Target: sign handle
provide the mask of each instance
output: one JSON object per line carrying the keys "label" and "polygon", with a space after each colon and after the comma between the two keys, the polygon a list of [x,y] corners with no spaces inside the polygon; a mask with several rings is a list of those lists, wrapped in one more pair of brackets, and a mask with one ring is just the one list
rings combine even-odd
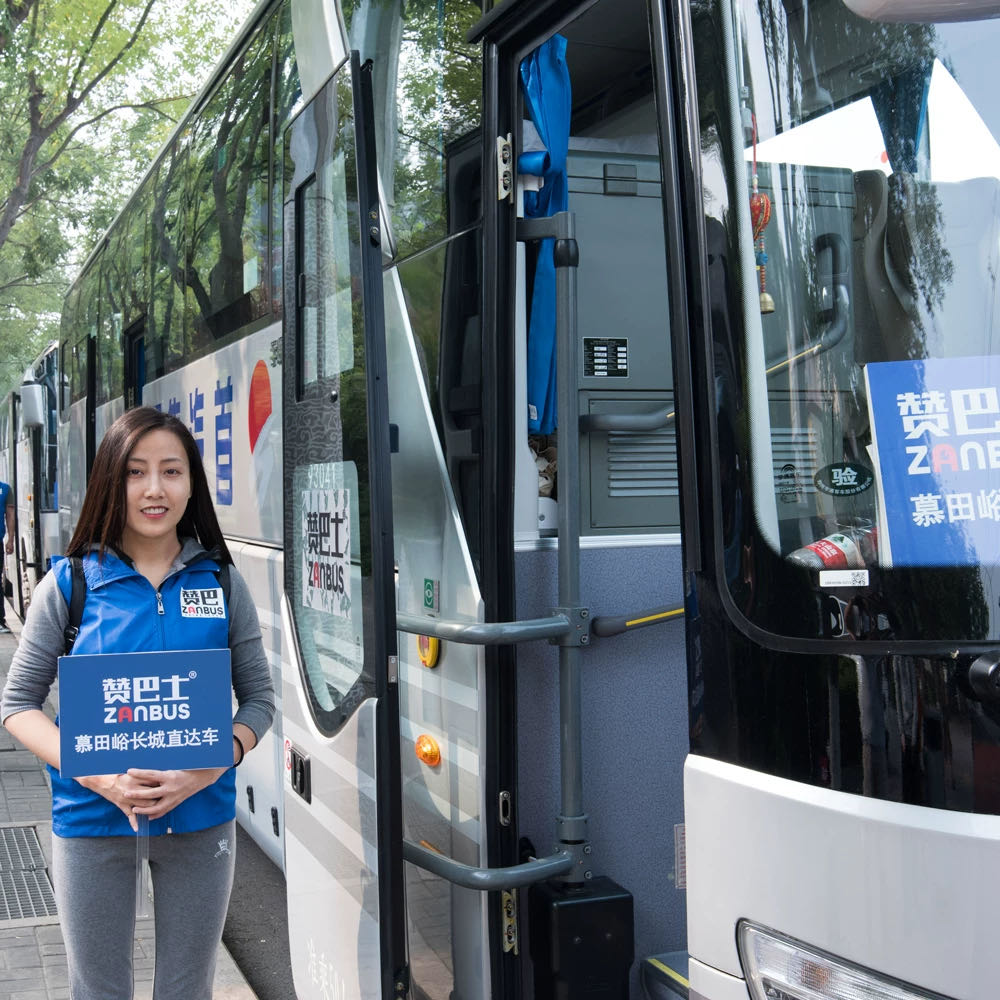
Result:
{"label": "sign handle", "polygon": [[137,815],[138,829],[136,837],[136,883],[135,910],[136,918],[146,918],[150,916],[149,905],[150,894],[148,860],[149,856],[149,817],[145,815]]}

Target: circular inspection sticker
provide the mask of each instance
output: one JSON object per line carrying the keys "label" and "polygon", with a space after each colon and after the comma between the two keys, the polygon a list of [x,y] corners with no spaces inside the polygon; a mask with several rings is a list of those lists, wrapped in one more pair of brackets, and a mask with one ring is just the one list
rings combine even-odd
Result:
{"label": "circular inspection sticker", "polygon": [[872,486],[875,477],[872,470],[862,464],[853,462],[833,463],[820,469],[814,476],[814,482],[817,489],[824,493],[835,496],[850,496],[864,492]]}

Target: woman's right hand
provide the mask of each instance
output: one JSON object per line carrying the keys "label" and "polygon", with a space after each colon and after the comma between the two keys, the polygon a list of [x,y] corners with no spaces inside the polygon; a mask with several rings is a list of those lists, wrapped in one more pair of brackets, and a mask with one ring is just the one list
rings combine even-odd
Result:
{"label": "woman's right hand", "polygon": [[138,832],[138,822],[133,809],[134,803],[131,798],[129,784],[135,784],[135,780],[124,774],[108,774],[104,775],[84,776],[76,778],[77,782],[87,789],[97,793],[120,808],[126,817],[133,831]]}

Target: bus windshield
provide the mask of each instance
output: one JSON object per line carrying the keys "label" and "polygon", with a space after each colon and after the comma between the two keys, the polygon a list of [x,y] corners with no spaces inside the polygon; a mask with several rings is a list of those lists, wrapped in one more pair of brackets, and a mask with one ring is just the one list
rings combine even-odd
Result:
{"label": "bus windshield", "polygon": [[[724,21],[715,64],[699,58],[699,90],[720,448],[723,452],[720,505],[724,513],[720,556],[729,591],[744,615],[773,633],[808,638],[945,641],[995,640],[1000,633],[1000,545],[1000,342],[995,331],[1000,318],[1000,108],[993,71],[1000,32],[998,21],[933,24],[876,23],[854,16],[840,0],[722,0],[714,14]],[[709,19],[692,6],[697,51],[708,54]]]}

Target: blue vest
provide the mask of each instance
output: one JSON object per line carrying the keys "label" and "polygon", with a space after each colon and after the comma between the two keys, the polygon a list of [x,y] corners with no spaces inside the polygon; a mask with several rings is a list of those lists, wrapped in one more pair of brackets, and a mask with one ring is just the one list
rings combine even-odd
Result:
{"label": "blue vest", "polygon": [[[102,561],[92,552],[83,558],[87,595],[79,631],[70,655],[222,648],[229,648],[229,608],[224,618],[187,618],[181,615],[181,589],[219,589],[218,562],[204,554],[164,580],[158,593],[144,576],[108,550]],[[53,832],[61,837],[134,835],[122,811],[114,804],[70,778],[62,778],[50,767],[53,798]],[[214,783],[187,799],[164,817],[149,822],[149,834],[196,832],[235,818],[235,771],[231,767]],[[68,607],[72,588],[71,561],[61,556],[52,559],[52,569]]]}

